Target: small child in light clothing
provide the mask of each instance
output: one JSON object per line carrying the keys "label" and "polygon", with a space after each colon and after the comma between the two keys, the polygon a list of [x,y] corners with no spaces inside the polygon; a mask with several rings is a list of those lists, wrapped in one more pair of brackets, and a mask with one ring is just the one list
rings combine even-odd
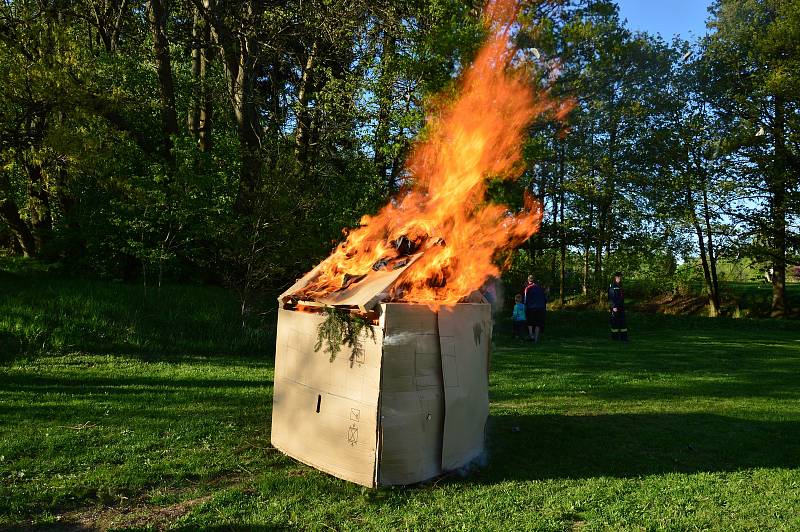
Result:
{"label": "small child in light clothing", "polygon": [[519,338],[521,339],[525,337],[526,325],[526,312],[524,304],[522,302],[522,295],[518,293],[515,297],[515,304],[512,317],[513,323],[513,333],[515,338]]}

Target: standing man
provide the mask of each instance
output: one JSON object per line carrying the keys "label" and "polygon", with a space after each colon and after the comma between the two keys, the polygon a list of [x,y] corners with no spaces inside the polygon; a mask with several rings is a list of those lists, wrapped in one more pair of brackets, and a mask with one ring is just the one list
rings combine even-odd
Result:
{"label": "standing man", "polygon": [[539,338],[540,333],[543,329],[546,315],[546,308],[547,298],[545,293],[540,284],[534,279],[533,275],[529,275],[527,284],[523,292],[523,298],[530,341],[537,343]]}
{"label": "standing man", "polygon": [[610,323],[612,340],[628,341],[628,331],[626,321],[624,306],[624,291],[622,287],[622,273],[618,271],[614,275],[614,279],[609,288],[608,293],[608,298],[610,310]]}

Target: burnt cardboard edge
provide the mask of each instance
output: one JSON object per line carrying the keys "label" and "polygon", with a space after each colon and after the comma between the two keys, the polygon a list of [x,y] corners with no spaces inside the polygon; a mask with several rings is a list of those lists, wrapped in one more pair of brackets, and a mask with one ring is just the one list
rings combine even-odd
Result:
{"label": "burnt cardboard edge", "polygon": [[[373,477],[373,487],[379,486],[380,476],[380,470],[382,447],[382,438],[383,434],[382,427],[382,409],[383,387],[384,376],[385,334],[383,334],[381,344],[381,354],[379,363],[380,371],[378,393],[376,413],[376,445],[374,458]],[[385,315],[383,305],[381,305],[381,318]],[[379,325],[380,329],[385,332],[384,325]]]}
{"label": "burnt cardboard edge", "polygon": [[322,266],[327,259],[325,259],[301,277],[296,280],[288,289],[281,293],[278,297],[279,306],[283,304],[289,297],[306,286]]}

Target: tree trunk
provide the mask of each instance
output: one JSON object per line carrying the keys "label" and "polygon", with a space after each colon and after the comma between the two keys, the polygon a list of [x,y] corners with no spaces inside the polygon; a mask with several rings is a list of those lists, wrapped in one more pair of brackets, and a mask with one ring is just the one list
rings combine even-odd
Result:
{"label": "tree trunk", "polygon": [[786,300],[785,287],[786,265],[787,232],[786,223],[787,202],[786,195],[787,187],[788,155],[785,140],[785,104],[784,97],[776,94],[775,101],[774,125],[773,129],[775,157],[770,173],[768,186],[771,196],[771,221],[773,252],[773,268],[774,272],[772,277],[773,293],[771,309],[771,317],[786,317]]}
{"label": "tree trunk", "polygon": [[262,169],[261,150],[261,128],[256,93],[256,81],[260,51],[260,44],[254,33],[260,31],[261,17],[251,2],[245,2],[236,23],[240,27],[234,28],[229,27],[217,11],[217,4],[213,1],[194,0],[194,4],[200,8],[204,14],[207,23],[211,25],[212,36],[219,48],[228,85],[228,91],[235,118],[239,142],[240,176],[234,207],[235,213],[245,215],[250,214],[255,210],[256,196],[259,189]]}
{"label": "tree trunk", "polygon": [[[608,173],[603,186],[603,195],[600,202],[598,217],[598,233],[595,262],[595,277],[598,288],[603,285],[603,252],[610,256],[610,245],[612,230],[614,198],[616,182],[616,161],[615,156],[618,133],[618,123],[614,120],[609,133],[608,156],[609,164]],[[612,98],[612,106],[614,101]]]}
{"label": "tree trunk", "polygon": [[149,19],[151,27],[160,93],[163,137],[163,145],[166,156],[171,159],[170,153],[172,146],[171,137],[179,133],[177,118],[174,89],[169,49],[169,44],[166,34],[166,23],[168,14],[163,0],[149,0]]}
{"label": "tree trunk", "polygon": [[[388,184],[389,191],[391,193],[399,189],[399,185],[398,181],[403,167],[402,161],[410,145],[409,140],[405,138],[405,128],[401,125],[396,138],[401,144],[401,148],[397,150],[392,160]],[[405,103],[405,113],[408,114],[410,110],[412,92],[410,87],[406,90]]]}
{"label": "tree trunk", "polygon": [[[213,107],[212,96],[208,82],[208,77],[210,65],[214,52],[212,47],[210,25],[197,6],[193,6],[194,20],[192,34],[192,87],[187,120],[187,128],[192,137],[197,141],[198,150],[205,152],[211,149],[211,140]],[[204,0],[203,4],[206,12],[211,9],[210,0]]]}
{"label": "tree trunk", "polygon": [[199,135],[200,112],[202,95],[201,83],[202,84],[200,75],[202,58],[202,27],[206,26],[205,22],[196,6],[190,6],[193,13],[191,67],[191,76],[192,80],[187,121],[187,128],[193,139],[197,140]]}
{"label": "tree trunk", "polygon": [[16,203],[9,199],[0,201],[0,216],[9,226],[21,249],[24,256],[29,257],[37,255],[38,249],[33,235],[27,224],[21,218]]}
{"label": "tree trunk", "polygon": [[704,235],[696,211],[696,207],[692,193],[691,186],[687,184],[687,202],[689,209],[690,218],[696,234],[698,248],[699,250],[706,288],[712,308],[713,315],[717,316],[719,312],[718,298],[715,295],[715,286],[712,279]]}
{"label": "tree trunk", "polygon": [[[605,204],[601,204],[598,208],[598,213],[597,234],[595,242],[594,273],[594,286],[599,287],[603,285],[603,253],[606,231],[607,207]],[[605,197],[601,201],[605,202]]]}
{"label": "tree trunk", "polygon": [[551,241],[549,246],[552,250],[550,270],[551,287],[558,281],[557,264],[556,244],[558,232],[558,219],[560,195],[557,192],[561,177],[561,173],[563,170],[560,159],[556,151],[555,173],[551,181],[552,191],[551,189],[552,207],[552,231],[550,237]]}
{"label": "tree trunk", "polygon": [[705,222],[710,275],[711,284],[710,287],[711,301],[715,315],[719,314],[721,307],[721,302],[717,272],[717,262],[713,236],[708,198],[708,186],[705,177],[703,177],[702,185],[703,209]]}
{"label": "tree trunk", "polygon": [[248,214],[253,212],[256,197],[260,184],[262,163],[260,155],[261,146],[260,127],[257,109],[254,101],[255,75],[253,66],[247,52],[243,52],[238,70],[238,74],[232,84],[232,97],[237,126],[240,147],[241,169],[239,186],[235,203],[235,211],[241,214]]}
{"label": "tree trunk", "polygon": [[313,71],[317,54],[318,44],[316,38],[313,42],[305,62],[298,89],[298,99],[297,126],[295,136],[295,156],[300,166],[301,174],[305,175],[309,148],[311,123],[311,119],[308,107],[309,96],[313,82]]}
{"label": "tree trunk", "polygon": [[391,181],[387,175],[388,167],[387,147],[389,142],[389,128],[391,121],[391,112],[393,101],[393,86],[392,65],[395,53],[395,37],[385,28],[383,31],[381,61],[381,70],[376,91],[378,102],[378,111],[374,145],[374,162],[376,170],[382,181],[386,182],[389,194],[394,192]]}
{"label": "tree trunk", "polygon": [[594,287],[600,287],[603,283],[603,245],[602,234],[603,230],[599,228],[599,234],[596,242],[594,262]]}
{"label": "tree trunk", "polygon": [[118,45],[123,23],[123,19],[128,7],[128,0],[122,0],[118,8],[113,25],[110,42],[112,52],[116,52]]}
{"label": "tree trunk", "polygon": [[[198,146],[201,151],[205,152],[210,150],[212,146],[213,95],[208,81],[210,65],[214,55],[214,49],[211,41],[210,26],[206,21],[201,19],[202,23],[201,39],[202,49],[200,60],[200,69],[199,73],[200,87],[200,106],[198,130]],[[209,10],[211,6],[211,0],[204,0],[204,4]]]}
{"label": "tree trunk", "polygon": [[39,253],[52,232],[52,214],[49,194],[45,186],[43,170],[39,164],[25,164],[26,169],[29,177],[28,186],[28,213],[33,236],[36,246],[36,252]]}
{"label": "tree trunk", "polygon": [[589,283],[590,261],[589,256],[591,249],[591,233],[593,226],[594,205],[590,202],[589,209],[589,216],[584,242],[584,262],[583,277],[582,292],[584,296],[588,295]]}
{"label": "tree trunk", "polygon": [[564,207],[565,197],[564,182],[565,162],[564,143],[562,142],[560,146],[559,155],[559,225],[560,247],[560,261],[559,284],[559,300],[562,307],[565,303],[565,277],[566,269],[565,269],[567,245],[566,240],[566,231],[564,219]]}
{"label": "tree trunk", "polygon": [[92,6],[95,23],[97,31],[98,42],[101,42],[106,52],[116,52],[123,23],[123,19],[128,7],[128,0],[104,0],[101,2],[92,2]]}

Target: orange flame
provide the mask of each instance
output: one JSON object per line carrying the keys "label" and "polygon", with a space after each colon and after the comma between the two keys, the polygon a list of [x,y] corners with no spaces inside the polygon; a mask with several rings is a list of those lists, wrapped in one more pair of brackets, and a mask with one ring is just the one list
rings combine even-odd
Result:
{"label": "orange flame", "polygon": [[516,179],[523,170],[521,151],[528,125],[539,115],[559,108],[543,90],[536,88],[525,70],[511,65],[516,49],[510,45],[510,35],[518,8],[517,0],[489,0],[484,12],[490,36],[460,80],[458,96],[427,120],[427,137],[415,145],[408,162],[412,185],[374,216],[364,216],[360,224],[322,265],[317,276],[301,293],[306,297],[320,297],[343,287],[349,280],[368,274],[379,260],[389,261],[401,256],[396,242],[403,236],[411,243],[408,247],[424,252],[423,256],[401,276],[392,295],[395,299],[439,305],[455,304],[480,287],[488,277],[500,274],[494,260],[499,252],[520,245],[540,228],[542,213],[538,200],[526,201],[526,210],[514,215],[505,205],[486,203],[487,178]]}

